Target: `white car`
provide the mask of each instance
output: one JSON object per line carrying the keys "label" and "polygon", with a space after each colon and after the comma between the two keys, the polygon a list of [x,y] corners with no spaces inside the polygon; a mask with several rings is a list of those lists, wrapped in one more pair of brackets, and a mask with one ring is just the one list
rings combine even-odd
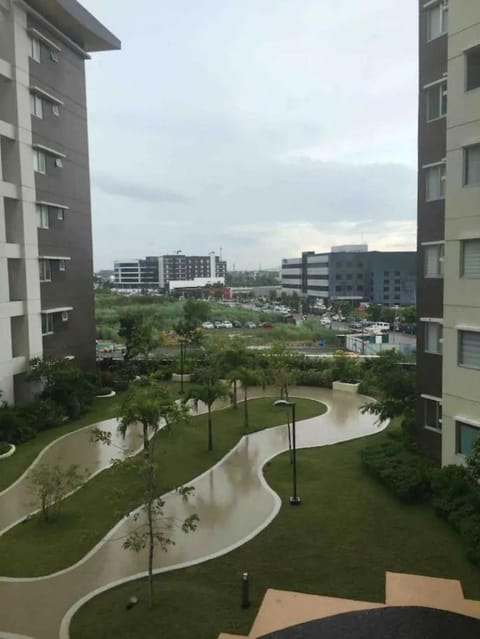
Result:
{"label": "white car", "polygon": [[214,324],[211,322],[207,321],[202,323],[202,328],[207,329],[212,329],[214,328]]}
{"label": "white car", "polygon": [[223,321],[223,327],[226,328],[230,329],[234,327],[233,326],[232,322],[228,321]]}
{"label": "white car", "polygon": [[328,317],[323,317],[320,319],[320,323],[325,326],[327,326],[331,325],[332,320]]}

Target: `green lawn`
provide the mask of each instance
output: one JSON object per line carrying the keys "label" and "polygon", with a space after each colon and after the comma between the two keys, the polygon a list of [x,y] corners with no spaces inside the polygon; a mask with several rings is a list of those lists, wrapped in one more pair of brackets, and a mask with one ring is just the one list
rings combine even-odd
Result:
{"label": "green lawn", "polygon": [[[466,597],[480,599],[480,572],[465,559],[458,536],[426,506],[401,504],[364,472],[359,459],[359,452],[366,443],[365,439],[328,447],[300,451],[298,455],[300,507],[294,509],[286,502],[291,491],[291,473],[287,455],[282,455],[271,462],[266,470],[267,480],[280,495],[284,505],[273,523],[249,543],[223,557],[182,570],[156,577],[157,607],[151,612],[146,607],[146,585],[144,581],[132,582],[106,592],[87,603],[74,617],[71,628],[71,639],[125,639],[136,636],[148,639],[169,635],[174,627],[176,639],[215,638],[222,631],[247,635],[265,591],[268,587],[380,602],[384,600],[384,576],[386,570],[461,579]],[[240,608],[240,578],[243,571],[251,573],[252,607],[245,611]],[[134,593],[140,597],[140,604],[128,612],[124,603]]]}
{"label": "green lawn", "polygon": [[[136,476],[131,470],[118,466],[104,471],[88,482],[82,489],[66,500],[59,521],[48,525],[38,516],[13,528],[0,538],[0,575],[16,577],[33,577],[55,572],[71,565],[83,557],[113,526],[124,512],[128,512],[141,502],[142,491]],[[213,452],[207,452],[207,415],[196,416],[169,431],[158,432],[155,453],[158,464],[159,492],[164,493],[191,480],[209,468],[229,451],[244,433],[242,404],[237,409],[229,408],[213,414],[214,448]],[[272,409],[272,398],[249,399],[250,430],[278,425],[285,422],[285,412]],[[325,413],[326,407],[322,404],[312,400],[297,398],[296,402],[298,420]]]}
{"label": "green lawn", "polygon": [[11,457],[0,462],[1,466],[0,483],[0,492],[6,488],[23,474],[23,473],[39,454],[43,448],[56,439],[67,433],[71,432],[85,426],[114,417],[118,414],[118,410],[125,393],[118,393],[114,398],[101,398],[95,399],[90,410],[80,418],[69,422],[59,427],[42,432],[35,438],[27,442],[18,445],[15,454]]}

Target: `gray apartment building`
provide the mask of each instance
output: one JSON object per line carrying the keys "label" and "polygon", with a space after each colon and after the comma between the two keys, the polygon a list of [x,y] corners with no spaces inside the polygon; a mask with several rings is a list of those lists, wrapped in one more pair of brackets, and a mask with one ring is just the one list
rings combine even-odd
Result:
{"label": "gray apartment building", "polygon": [[416,252],[388,252],[368,251],[367,245],[333,247],[331,253],[304,252],[300,258],[286,259],[282,260],[281,276],[282,292],[295,293],[301,296],[318,298],[327,301],[347,300],[354,303],[367,302],[388,305],[407,305],[415,303],[416,287]]}
{"label": "gray apartment building", "polygon": [[211,279],[212,283],[217,279],[225,278],[228,264],[213,252],[208,255],[202,256],[189,256],[178,253],[127,261],[115,261],[114,266],[114,287],[129,289],[157,289],[167,292],[169,282],[178,281],[192,281],[199,278],[206,279]]}
{"label": "gray apartment building", "polygon": [[83,367],[95,366],[95,344],[91,220],[85,77],[85,62],[92,52],[120,49],[120,42],[75,0],[0,0],[0,328],[0,388],[6,401],[22,400],[25,392],[24,378],[31,357],[53,356],[74,358]]}
{"label": "gray apartment building", "polygon": [[469,0],[429,1],[419,0],[419,111],[418,248],[417,307],[419,324],[417,358],[417,427],[418,441],[423,451],[444,464],[462,463],[471,450],[472,444],[480,434],[480,91],[480,2]]}

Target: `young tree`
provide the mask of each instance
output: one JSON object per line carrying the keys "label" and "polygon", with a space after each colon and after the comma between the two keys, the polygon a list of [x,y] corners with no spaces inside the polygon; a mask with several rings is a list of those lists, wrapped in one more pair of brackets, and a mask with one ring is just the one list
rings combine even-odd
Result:
{"label": "young tree", "polygon": [[208,416],[208,449],[210,452],[213,448],[213,434],[211,410],[214,402],[220,399],[225,399],[229,397],[229,392],[227,386],[219,382],[214,383],[208,383],[198,386],[191,387],[187,393],[184,401],[193,400],[196,407],[200,401],[206,404]]}
{"label": "young tree", "polygon": [[64,498],[71,492],[82,485],[85,480],[85,475],[79,471],[79,466],[73,464],[64,469],[58,465],[53,466],[45,464],[36,467],[31,471],[30,482],[30,489],[34,494],[40,507],[45,522],[51,522],[58,518]]}
{"label": "young tree", "polygon": [[263,371],[256,369],[251,369],[245,366],[241,366],[237,371],[237,375],[244,392],[244,427],[247,431],[249,426],[248,403],[248,388],[253,385],[262,384],[265,380]]}
{"label": "young tree", "polygon": [[139,355],[143,355],[146,362],[148,362],[150,351],[159,344],[160,339],[152,322],[146,320],[143,315],[128,313],[120,318],[120,327],[118,333],[125,341],[125,360],[127,361]]}
{"label": "young tree", "polygon": [[[142,428],[143,442],[143,456],[137,463],[141,464],[140,475],[144,489],[144,503],[143,508],[147,522],[145,526],[133,532],[124,543],[125,548],[137,551],[148,546],[148,567],[149,605],[153,607],[154,598],[153,565],[155,544],[159,544],[163,550],[173,543],[168,533],[171,528],[171,522],[162,521],[164,503],[157,495],[155,457],[154,459],[155,436],[163,419],[168,428],[184,419],[186,415],[184,407],[176,403],[166,389],[151,381],[147,381],[138,384],[129,392],[121,408],[120,424],[120,431],[125,435],[129,428],[140,424]],[[181,528],[186,532],[196,529],[197,515],[192,515],[181,523]],[[183,498],[187,498],[191,491],[188,487],[180,489]]]}
{"label": "young tree", "polygon": [[248,356],[247,352],[243,344],[236,339],[230,346],[220,351],[217,355],[217,362],[222,376],[233,384],[232,403],[235,409],[237,406],[237,391],[238,369],[246,365]]}

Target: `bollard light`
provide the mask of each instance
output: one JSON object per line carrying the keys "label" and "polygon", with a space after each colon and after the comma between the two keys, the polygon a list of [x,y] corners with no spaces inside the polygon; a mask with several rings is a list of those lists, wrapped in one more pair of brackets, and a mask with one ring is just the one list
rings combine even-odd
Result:
{"label": "bollard light", "polygon": [[241,605],[242,609],[250,608],[249,591],[249,575],[246,571],[242,575],[241,587],[242,593],[242,598],[241,596],[242,601]]}

